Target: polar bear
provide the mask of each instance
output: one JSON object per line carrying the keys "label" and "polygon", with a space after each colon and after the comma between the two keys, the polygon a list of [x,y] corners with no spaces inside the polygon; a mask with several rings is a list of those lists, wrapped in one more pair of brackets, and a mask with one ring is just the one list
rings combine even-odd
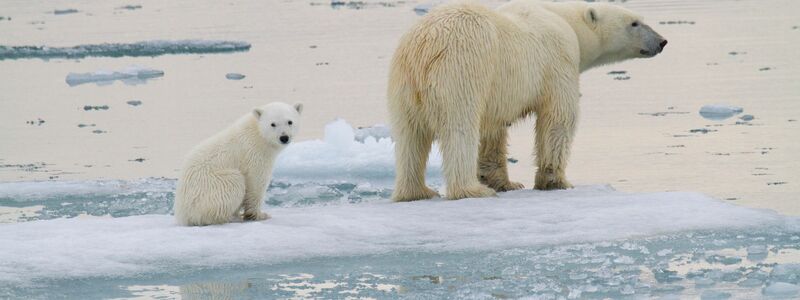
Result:
{"label": "polar bear", "polygon": [[261,211],[262,199],[270,179],[275,160],[280,151],[288,145],[297,131],[303,104],[290,105],[276,102],[257,108],[240,118],[232,125],[198,145],[189,153],[177,184],[174,206],[175,216],[179,224],[188,226],[220,224],[238,220],[264,220],[270,217]]}
{"label": "polar bear", "polygon": [[538,169],[535,179],[535,188],[544,190],[571,188],[565,176],[565,169],[577,122],[580,73],[593,67],[633,58],[653,57],[662,51],[668,42],[643,22],[642,17],[624,8],[603,3],[568,2],[556,3],[527,0],[515,0],[493,10],[473,3],[456,3],[436,8],[423,18],[402,37],[391,63],[388,86],[388,107],[396,143],[396,183],[393,197],[394,201],[408,201],[438,196],[436,192],[426,186],[424,178],[426,162],[433,140],[438,140],[443,159],[443,169],[448,199],[492,196],[495,192],[524,188],[521,184],[509,180],[506,167],[507,128],[514,122],[534,113],[536,117],[535,144]]}

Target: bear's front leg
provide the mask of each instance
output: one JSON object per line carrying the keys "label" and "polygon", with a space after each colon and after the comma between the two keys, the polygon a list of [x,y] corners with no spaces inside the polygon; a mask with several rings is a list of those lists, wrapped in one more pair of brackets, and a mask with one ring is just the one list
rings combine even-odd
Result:
{"label": "bear's front leg", "polygon": [[269,219],[269,215],[261,211],[261,206],[266,187],[266,183],[262,180],[255,178],[248,178],[247,183],[247,188],[242,205],[243,211],[243,219],[246,221],[259,221]]}
{"label": "bear's front leg", "polygon": [[543,99],[542,104],[536,112],[537,116],[536,125],[536,155],[538,168],[535,180],[535,189],[545,190],[573,188],[566,178],[565,172],[570,152],[571,145],[575,132],[577,120],[579,95],[577,77],[577,73],[572,80],[563,80],[562,84],[552,87],[553,94],[548,98]]}
{"label": "bear's front leg", "polygon": [[521,183],[511,182],[508,177],[507,164],[507,126],[504,124],[496,124],[496,126],[486,126],[490,124],[484,124],[481,130],[481,136],[478,167],[478,175],[480,182],[488,186],[498,192],[510,191],[525,188]]}

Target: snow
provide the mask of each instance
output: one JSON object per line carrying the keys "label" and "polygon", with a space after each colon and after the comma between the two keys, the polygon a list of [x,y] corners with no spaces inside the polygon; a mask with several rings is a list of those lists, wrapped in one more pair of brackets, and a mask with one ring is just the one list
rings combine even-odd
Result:
{"label": "snow", "polygon": [[131,43],[109,43],[80,45],[71,47],[25,46],[0,46],[0,60],[9,59],[35,58],[48,59],[58,58],[75,59],[90,57],[118,57],[129,56],[133,57],[148,56],[157,56],[169,54],[194,54],[217,53],[248,51],[252,47],[249,43],[241,41],[201,40],[153,40]]}
{"label": "snow", "polygon": [[702,117],[711,120],[723,120],[731,117],[735,115],[743,112],[743,108],[728,105],[720,104],[713,104],[711,105],[706,105],[702,107],[699,112]]}
{"label": "snow", "polygon": [[66,78],[66,83],[71,86],[75,86],[87,83],[95,83],[99,85],[105,85],[110,84],[117,80],[119,80],[127,84],[132,85],[145,83],[149,79],[160,77],[164,75],[163,71],[140,66],[132,65],[122,70],[114,71],[102,70],[90,73],[69,73]]}
{"label": "snow", "polygon": [[308,258],[377,254],[385,254],[398,251],[446,252],[476,250],[489,250],[611,240],[701,229],[737,229],[768,226],[786,226],[787,219],[773,212],[745,208],[715,200],[701,194],[672,192],[644,194],[629,194],[618,192],[607,186],[583,186],[571,190],[546,192],[529,190],[502,193],[498,198],[466,199],[455,201],[434,200],[405,203],[392,203],[386,200],[369,203],[268,209],[273,218],[263,222],[238,223],[204,227],[177,227],[171,215],[147,215],[117,218],[79,218],[47,220],[0,225],[0,282],[25,282],[36,279],[102,276],[127,276],[148,272],[167,272],[194,267],[218,267],[276,263]]}
{"label": "snow", "polygon": [[[353,178],[366,179],[370,181],[393,180],[395,167],[394,150],[394,142],[389,138],[385,138],[389,129],[384,126],[375,126],[368,130],[364,129],[356,130],[344,120],[337,120],[325,126],[324,139],[308,141],[292,144],[279,155],[272,178],[289,179],[301,179],[305,181],[316,179],[334,179],[346,181]],[[440,179],[441,157],[434,146],[428,161],[427,176]],[[363,138],[363,143],[357,140]]]}

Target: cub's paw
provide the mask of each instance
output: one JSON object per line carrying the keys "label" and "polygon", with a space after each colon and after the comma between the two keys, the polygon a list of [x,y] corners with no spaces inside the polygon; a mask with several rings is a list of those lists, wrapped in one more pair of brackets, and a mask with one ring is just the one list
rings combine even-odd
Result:
{"label": "cub's paw", "polygon": [[270,217],[271,216],[266,213],[262,212],[259,212],[255,214],[245,214],[244,216],[244,220],[247,221],[261,221],[269,219]]}

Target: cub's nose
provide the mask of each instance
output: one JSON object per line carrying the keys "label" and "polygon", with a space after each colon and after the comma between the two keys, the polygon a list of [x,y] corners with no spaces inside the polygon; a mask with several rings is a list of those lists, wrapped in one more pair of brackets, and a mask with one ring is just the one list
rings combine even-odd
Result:
{"label": "cub's nose", "polygon": [[282,144],[288,144],[290,139],[288,136],[284,135],[281,135],[279,139]]}
{"label": "cub's nose", "polygon": [[663,40],[659,45],[660,47],[660,51],[664,51],[663,50],[667,44],[668,42],[667,40]]}

